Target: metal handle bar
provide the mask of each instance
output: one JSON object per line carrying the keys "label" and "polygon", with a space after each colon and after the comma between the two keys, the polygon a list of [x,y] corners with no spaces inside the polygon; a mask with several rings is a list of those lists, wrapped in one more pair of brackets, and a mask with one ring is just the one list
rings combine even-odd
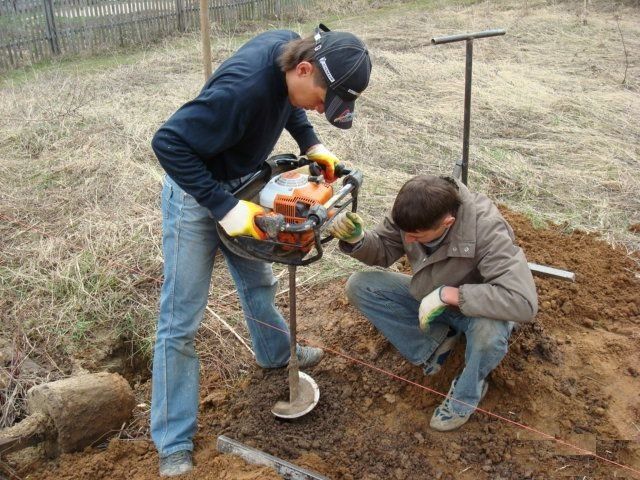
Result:
{"label": "metal handle bar", "polygon": [[[359,188],[358,180],[352,182],[347,179],[344,184],[337,193],[332,196],[325,204],[311,207],[311,211],[307,220],[301,223],[286,223],[281,226],[279,232],[296,233],[303,233],[312,230],[325,223],[328,218],[328,211],[339,202],[347,196]],[[348,203],[339,208],[342,210]]]}
{"label": "metal handle bar", "polygon": [[506,34],[506,30],[502,29],[493,29],[479,32],[462,34],[453,35],[440,37],[435,37],[431,39],[431,43],[435,45],[467,40],[473,40],[473,39],[490,37],[504,35]]}

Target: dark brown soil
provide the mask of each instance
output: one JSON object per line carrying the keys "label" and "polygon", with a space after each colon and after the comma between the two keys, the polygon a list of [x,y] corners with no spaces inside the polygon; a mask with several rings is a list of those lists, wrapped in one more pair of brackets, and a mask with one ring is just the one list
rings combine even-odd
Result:
{"label": "dark brown soil", "polygon": [[[239,460],[215,454],[215,437],[221,433],[269,453],[317,471],[333,479],[545,479],[576,476],[591,478],[640,478],[639,474],[588,456],[509,423],[479,412],[459,431],[441,434],[428,429],[429,418],[442,397],[335,354],[328,353],[323,363],[309,371],[321,388],[321,401],[313,412],[296,421],[279,421],[269,411],[277,399],[287,399],[286,370],[265,371],[255,367],[243,382],[230,391],[203,376],[203,397],[196,448],[197,468],[191,478],[273,478],[267,471],[245,466]],[[490,390],[481,408],[526,425],[640,471],[640,285],[637,260],[584,232],[563,233],[561,226],[535,230],[523,216],[506,212],[530,261],[575,271],[576,283],[536,277],[541,309],[535,321],[514,332],[508,356],[491,375]],[[444,393],[463,361],[463,344],[459,345],[443,372],[433,377],[425,377],[420,369],[405,362],[380,334],[345,300],[343,281],[320,286],[300,300],[300,336],[309,343],[323,345],[416,383]],[[155,479],[157,456],[148,442],[113,442],[107,451],[87,451],[19,471],[33,479]]]}

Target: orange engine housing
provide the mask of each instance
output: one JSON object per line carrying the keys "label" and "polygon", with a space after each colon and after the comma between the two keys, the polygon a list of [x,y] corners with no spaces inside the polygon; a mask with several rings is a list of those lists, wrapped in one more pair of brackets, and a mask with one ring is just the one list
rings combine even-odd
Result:
{"label": "orange engine housing", "polygon": [[[315,183],[309,182],[302,187],[294,189],[290,194],[277,194],[274,199],[273,211],[282,214],[288,223],[302,223],[307,220],[309,211],[312,206],[325,203],[333,196],[333,188],[328,183]],[[278,241],[292,245],[282,248],[290,250],[296,248],[300,249],[304,251],[309,251],[312,247],[314,236],[313,232],[309,231],[301,234],[288,233],[284,232],[279,234]],[[292,179],[301,175],[296,172],[288,172],[281,175],[284,179],[288,178]]]}

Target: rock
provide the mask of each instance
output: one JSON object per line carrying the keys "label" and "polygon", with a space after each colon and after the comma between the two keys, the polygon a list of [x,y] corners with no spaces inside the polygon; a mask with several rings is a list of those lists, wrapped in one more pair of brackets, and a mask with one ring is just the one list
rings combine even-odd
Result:
{"label": "rock", "polygon": [[419,432],[415,432],[413,435],[416,440],[417,440],[418,444],[423,444],[425,440],[423,435]]}
{"label": "rock", "polygon": [[388,403],[393,404],[396,402],[396,398],[395,395],[388,393],[389,394],[385,394],[383,397]]}
{"label": "rock", "polygon": [[583,319],[582,323],[585,327],[593,329],[595,326],[595,321],[589,318],[584,318],[586,319]]}
{"label": "rock", "polygon": [[459,460],[460,456],[460,454],[456,452],[448,452],[446,455],[446,456],[448,460],[453,462]]}
{"label": "rock", "polygon": [[310,442],[304,439],[300,439],[298,442],[298,447],[303,450],[309,450],[311,446]]}
{"label": "rock", "polygon": [[636,368],[632,367],[628,367],[627,372],[633,377],[638,377],[640,374],[640,373]]}
{"label": "rock", "polygon": [[594,409],[593,413],[596,415],[601,417],[605,415],[606,414],[606,410],[605,409],[601,407],[598,407]]}
{"label": "rock", "polygon": [[149,449],[149,444],[145,441],[133,441],[135,442],[131,442],[134,450],[137,455],[141,456],[147,453]]}

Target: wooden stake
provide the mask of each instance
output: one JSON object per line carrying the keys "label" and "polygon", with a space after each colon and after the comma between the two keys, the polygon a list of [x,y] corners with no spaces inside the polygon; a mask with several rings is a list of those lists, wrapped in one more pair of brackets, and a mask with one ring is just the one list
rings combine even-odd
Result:
{"label": "wooden stake", "polygon": [[210,35],[210,25],[208,7],[208,0],[200,0],[200,24],[201,30],[202,50],[205,82],[211,76],[212,70],[211,54]]}

